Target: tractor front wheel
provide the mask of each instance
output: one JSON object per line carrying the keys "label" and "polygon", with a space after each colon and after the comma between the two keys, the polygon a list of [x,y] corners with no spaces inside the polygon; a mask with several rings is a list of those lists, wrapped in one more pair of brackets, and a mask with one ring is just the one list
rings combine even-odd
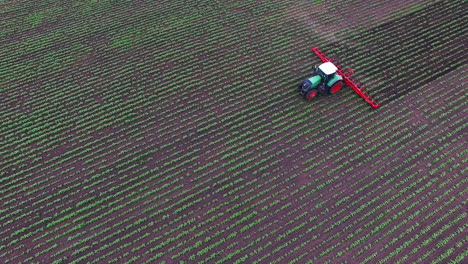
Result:
{"label": "tractor front wheel", "polygon": [[333,94],[338,92],[342,87],[343,86],[343,82],[339,80],[335,82],[330,86],[330,87],[328,91],[329,94]]}
{"label": "tractor front wheel", "polygon": [[316,95],[317,97],[318,91],[317,89],[312,89],[305,94],[305,98],[309,100],[313,99]]}

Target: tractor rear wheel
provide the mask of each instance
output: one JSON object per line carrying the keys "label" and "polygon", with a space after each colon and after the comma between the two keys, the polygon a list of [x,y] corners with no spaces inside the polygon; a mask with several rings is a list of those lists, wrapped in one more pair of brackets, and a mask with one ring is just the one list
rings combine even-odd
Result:
{"label": "tractor rear wheel", "polygon": [[318,90],[316,89],[312,89],[310,90],[305,94],[305,98],[309,100],[313,99],[318,93]]}
{"label": "tractor rear wheel", "polygon": [[329,94],[333,94],[337,92],[342,88],[343,84],[344,83],[340,80],[339,80],[335,82],[329,87],[328,92]]}

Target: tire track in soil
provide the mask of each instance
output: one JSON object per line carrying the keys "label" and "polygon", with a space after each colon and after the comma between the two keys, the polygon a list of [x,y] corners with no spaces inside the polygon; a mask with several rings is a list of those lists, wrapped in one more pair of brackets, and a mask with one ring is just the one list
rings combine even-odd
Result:
{"label": "tire track in soil", "polygon": [[[464,52],[467,47],[465,20],[462,18],[467,16],[466,4],[463,0],[455,4],[450,1],[441,1],[415,12],[377,26],[358,35],[346,38],[339,42],[331,43],[323,48],[324,52],[334,49],[338,52],[328,52],[331,58],[340,58],[335,62],[339,63],[354,60],[353,66],[361,64],[365,66],[356,73],[360,74],[363,87],[375,87],[378,91],[370,94],[381,104],[386,104],[405,95],[410,91],[422,86],[459,68],[468,62]],[[381,70],[370,74],[376,66],[373,62],[365,65],[367,61],[374,61],[381,65]],[[442,45],[440,44],[441,34],[450,39]],[[382,43],[389,48],[380,51]],[[385,43],[380,39],[383,35],[387,37]],[[361,39],[366,39],[365,44],[361,44]],[[401,75],[402,67],[405,74]]]}

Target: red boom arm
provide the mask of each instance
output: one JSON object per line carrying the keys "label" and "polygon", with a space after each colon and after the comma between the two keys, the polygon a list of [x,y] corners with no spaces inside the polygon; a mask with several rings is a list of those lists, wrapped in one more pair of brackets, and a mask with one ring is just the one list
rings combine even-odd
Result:
{"label": "red boom arm", "polygon": [[[333,62],[334,65],[338,68],[337,73],[343,77],[343,81],[349,86],[360,96],[367,102],[371,105],[372,108],[376,108],[380,107],[380,104],[377,104],[366,91],[363,90],[354,80],[350,78],[351,72],[346,73],[342,70],[340,66]],[[325,54],[315,47],[316,48],[312,48],[312,51],[324,62],[331,62],[331,60],[327,58]]]}

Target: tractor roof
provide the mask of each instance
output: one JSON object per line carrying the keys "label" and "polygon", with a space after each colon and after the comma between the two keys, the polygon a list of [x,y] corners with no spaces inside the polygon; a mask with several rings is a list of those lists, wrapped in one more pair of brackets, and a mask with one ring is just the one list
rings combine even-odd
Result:
{"label": "tractor roof", "polygon": [[338,70],[336,66],[331,62],[325,62],[319,66],[320,70],[321,70],[327,75],[335,73]]}

